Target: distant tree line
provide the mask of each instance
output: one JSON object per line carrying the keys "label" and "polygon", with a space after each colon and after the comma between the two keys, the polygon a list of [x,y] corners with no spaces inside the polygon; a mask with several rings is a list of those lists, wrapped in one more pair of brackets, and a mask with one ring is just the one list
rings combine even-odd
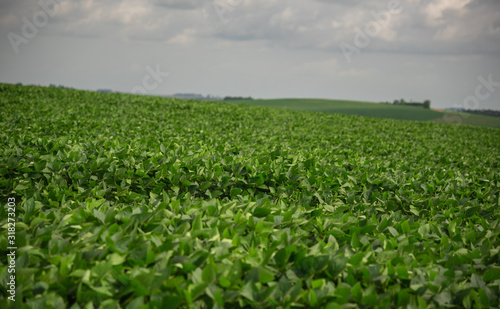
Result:
{"label": "distant tree line", "polygon": [[391,103],[392,102],[384,102],[382,103],[389,104],[398,105],[413,106],[422,107],[428,109],[429,109],[431,105],[431,101],[430,100],[426,100],[423,102],[418,102],[410,101],[408,102],[403,99],[399,99],[401,100],[395,100]]}
{"label": "distant tree line", "polygon": [[75,88],[65,86],[63,85],[59,85],[51,84],[48,86],[54,88],[69,89],[73,89]]}
{"label": "distant tree line", "polygon": [[166,96],[166,97],[175,98],[186,100],[190,100],[209,101],[219,101],[223,99],[221,97],[209,95],[205,96],[201,94],[191,93],[177,93],[175,94]]}
{"label": "distant tree line", "polygon": [[459,110],[462,112],[474,114],[484,115],[487,116],[500,117],[500,111],[494,110],[479,110],[461,109],[463,110]]}
{"label": "distant tree line", "polygon": [[230,101],[243,100],[253,100],[253,98],[249,96],[250,97],[241,97],[239,96],[235,97],[227,96],[222,100],[226,101]]}

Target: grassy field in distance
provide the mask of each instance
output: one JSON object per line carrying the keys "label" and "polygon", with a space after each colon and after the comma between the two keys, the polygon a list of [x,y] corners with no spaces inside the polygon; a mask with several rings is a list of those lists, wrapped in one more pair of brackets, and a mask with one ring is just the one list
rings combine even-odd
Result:
{"label": "grassy field in distance", "polygon": [[455,123],[459,122],[463,124],[481,126],[500,128],[500,118],[478,115],[467,114],[451,112],[444,112],[413,106],[408,106],[385,104],[367,102],[340,100],[314,99],[258,99],[254,100],[249,100],[227,101],[230,103],[256,105],[270,107],[286,108],[292,110],[297,110],[317,112],[336,113],[365,116],[370,117],[406,120],[431,121],[444,123],[448,122]]}
{"label": "grassy field in distance", "polygon": [[495,117],[480,115],[447,111],[446,111],[444,116],[441,118],[433,120],[434,122],[445,123],[457,123],[470,125],[496,128],[500,128],[500,117]]}

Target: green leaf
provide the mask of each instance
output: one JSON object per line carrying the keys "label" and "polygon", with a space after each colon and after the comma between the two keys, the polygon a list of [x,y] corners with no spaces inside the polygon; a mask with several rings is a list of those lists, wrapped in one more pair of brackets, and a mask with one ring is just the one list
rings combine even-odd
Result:
{"label": "green leaf", "polygon": [[358,282],[352,287],[351,292],[351,293],[353,297],[356,302],[360,302],[362,298],[362,291],[361,284]]}
{"label": "green leaf", "polygon": [[221,276],[219,280],[219,285],[224,288],[227,288],[231,286],[231,281],[224,276]]}
{"label": "green leaf", "polygon": [[448,292],[443,292],[437,295],[433,298],[439,305],[444,306],[448,306],[450,305],[452,301],[452,297],[450,293]]}
{"label": "green leaf", "polygon": [[267,217],[271,212],[271,210],[267,208],[262,207],[258,207],[254,210],[253,214],[255,217],[260,218]]}
{"label": "green leaf", "polygon": [[240,289],[239,294],[244,297],[252,301],[256,300],[255,299],[255,297],[258,293],[257,289],[254,284],[253,282],[249,282],[246,284]]}
{"label": "green leaf", "polygon": [[328,266],[326,270],[327,273],[330,278],[333,279],[336,277],[345,269],[348,259],[347,257],[337,257],[339,258],[334,258],[329,260],[328,262]]}
{"label": "green leaf", "polygon": [[125,258],[118,254],[114,253],[110,255],[108,259],[112,266],[113,265],[121,265],[125,260]]}
{"label": "green leaf", "polygon": [[275,278],[272,272],[271,272],[264,267],[259,267],[259,281],[264,284],[268,283],[274,280]]}
{"label": "green leaf", "polygon": [[410,279],[408,271],[406,265],[402,264],[401,264],[397,266],[395,270],[399,278],[404,279]]}
{"label": "green leaf", "polygon": [[217,273],[217,269],[215,264],[210,263],[203,269],[202,274],[203,281],[206,283],[210,283],[215,281]]}
{"label": "green leaf", "polygon": [[397,296],[397,301],[399,306],[407,306],[409,302],[410,296],[407,290],[405,289],[406,290],[402,290],[398,291]]}
{"label": "green leaf", "polygon": [[500,268],[491,268],[487,270],[486,271],[483,276],[483,278],[484,282],[488,282],[487,283],[495,280],[499,280],[500,278]]}
{"label": "green leaf", "polygon": [[410,227],[410,226],[407,220],[406,220],[402,222],[401,225],[402,232],[406,234],[409,234],[411,230]]}
{"label": "green leaf", "polygon": [[424,224],[419,227],[418,232],[421,236],[421,237],[426,238],[431,232],[431,228],[429,224]]}
{"label": "green leaf", "polygon": [[232,188],[230,192],[230,195],[234,197],[235,196],[240,195],[242,192],[243,191],[239,188]]}
{"label": "green leaf", "polygon": [[387,226],[388,231],[392,234],[392,236],[396,237],[399,236],[399,232],[394,228],[389,226],[388,228]]}
{"label": "green leaf", "polygon": [[103,213],[96,209],[94,209],[93,212],[96,218],[103,223],[105,223],[106,216]]}
{"label": "green leaf", "polygon": [[139,297],[130,302],[125,308],[126,309],[140,309],[143,305],[144,307],[144,301],[143,297]]}

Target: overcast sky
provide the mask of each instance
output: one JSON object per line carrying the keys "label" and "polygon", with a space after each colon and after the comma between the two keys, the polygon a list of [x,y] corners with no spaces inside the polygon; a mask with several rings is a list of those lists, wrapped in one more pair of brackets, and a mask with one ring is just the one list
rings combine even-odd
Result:
{"label": "overcast sky", "polygon": [[48,0],[0,0],[0,82],[48,85],[59,84],[80,89],[94,89],[107,88],[116,91],[141,91],[152,94],[193,93],[271,98],[297,97],[384,101],[400,98],[418,101],[430,98],[433,107],[467,107],[500,109],[500,0],[410,0],[406,1],[316,0],[134,0],[82,1]]}

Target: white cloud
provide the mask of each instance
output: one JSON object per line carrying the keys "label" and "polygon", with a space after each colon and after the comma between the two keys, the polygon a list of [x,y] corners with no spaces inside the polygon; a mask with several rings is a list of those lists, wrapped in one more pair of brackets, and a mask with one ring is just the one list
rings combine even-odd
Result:
{"label": "white cloud", "polygon": [[178,45],[186,45],[191,43],[194,41],[194,37],[196,33],[197,32],[193,29],[187,29],[182,32],[184,33],[175,36],[169,40],[168,39],[168,43]]}
{"label": "white cloud", "polygon": [[206,1],[202,0],[155,0],[154,3],[159,6],[163,6],[169,8],[182,9],[187,10],[196,9],[202,7]]}
{"label": "white cloud", "polygon": [[444,16],[447,11],[452,11],[461,15],[465,13],[466,7],[472,0],[435,0],[425,6],[424,11],[426,15],[428,24],[432,26],[440,25],[446,22]]}

